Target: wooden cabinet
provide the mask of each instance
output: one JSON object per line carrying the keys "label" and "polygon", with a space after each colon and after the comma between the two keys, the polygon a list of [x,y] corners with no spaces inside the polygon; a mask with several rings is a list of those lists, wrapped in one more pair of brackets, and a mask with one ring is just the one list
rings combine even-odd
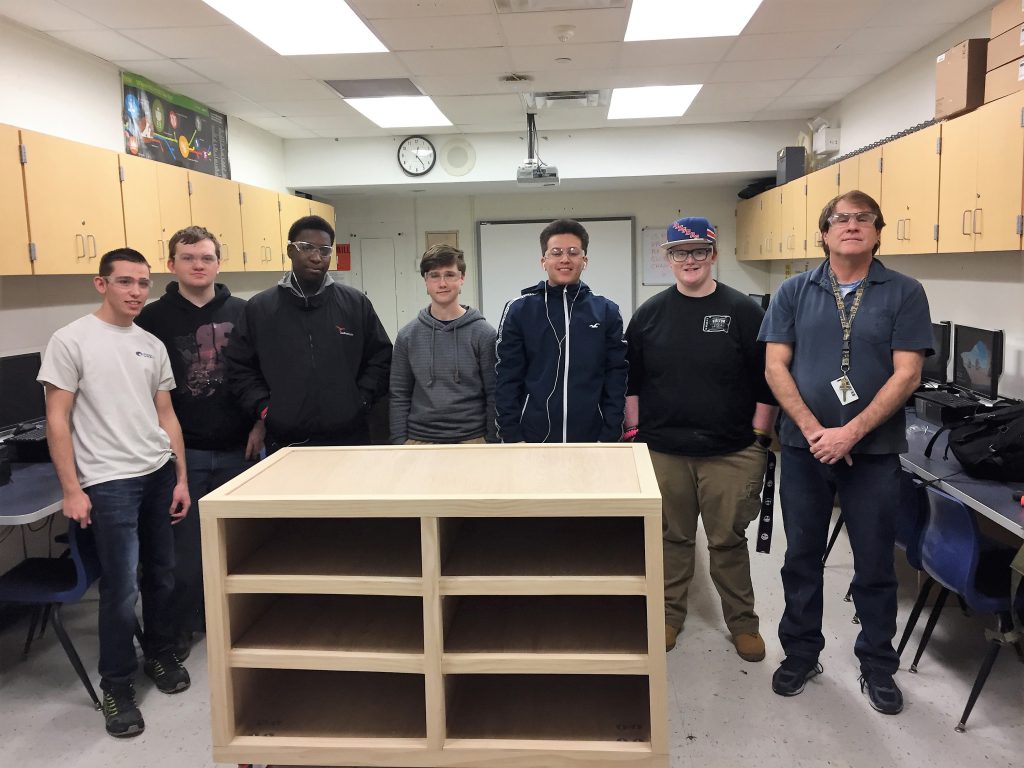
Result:
{"label": "wooden cabinet", "polygon": [[310,199],[279,193],[278,198],[279,222],[281,242],[280,249],[283,256],[282,265],[286,265],[288,261],[287,253],[288,233],[293,223],[303,217],[310,215]]}
{"label": "wooden cabinet", "polygon": [[664,649],[660,494],[645,445],[581,445],[380,446],[284,449],[201,500],[214,761],[226,763],[327,764],[357,766],[570,766],[606,764],[667,768],[666,662]]}
{"label": "wooden cabinet", "polygon": [[191,218],[193,222],[204,227],[217,236],[221,246],[221,271],[244,271],[242,225],[238,183],[201,173],[189,171],[189,181],[191,194],[190,201]]}
{"label": "wooden cabinet", "polygon": [[154,271],[167,272],[168,241],[175,232],[191,224],[188,187],[188,173],[183,169],[146,159],[122,154],[119,159],[121,180],[121,194],[124,216],[125,236],[128,246],[142,252],[150,262]]}
{"label": "wooden cabinet", "polygon": [[736,209],[736,256],[738,261],[748,261],[756,259],[759,255],[757,246],[755,229],[760,210],[760,202],[756,197],[738,201]]}
{"label": "wooden cabinet", "polygon": [[121,203],[118,153],[28,131],[20,131],[25,154],[24,177],[30,235],[35,247],[34,274],[96,274],[101,256],[106,252],[125,245],[124,218]]}
{"label": "wooden cabinet", "polygon": [[859,190],[869,195],[881,205],[882,201],[881,179],[882,167],[883,147],[879,146],[858,154],[839,163],[839,189],[837,194],[841,194],[855,190]]}
{"label": "wooden cabinet", "polygon": [[779,227],[778,250],[774,257],[786,259],[804,259],[807,254],[807,189],[805,178],[800,178],[783,185],[779,190]]}
{"label": "wooden cabinet", "polygon": [[246,184],[238,184],[241,209],[243,248],[243,259],[246,271],[282,271],[284,255],[281,246],[281,231],[278,193]]}
{"label": "wooden cabinet", "polygon": [[934,125],[883,145],[883,159],[881,203],[887,226],[882,236],[880,255],[934,253],[936,249],[936,229],[938,221],[940,125]]}
{"label": "wooden cabinet", "polygon": [[334,206],[327,203],[314,200],[309,200],[310,210],[311,214],[320,216],[326,220],[332,227],[336,227],[335,212]]}
{"label": "wooden cabinet", "polygon": [[939,252],[961,252],[1017,250],[1021,247],[1019,221],[1022,211],[1022,179],[1024,175],[1024,131],[1022,117],[1024,93],[1018,93],[985,105],[971,113],[943,123],[942,130],[941,179],[939,202]]}
{"label": "wooden cabinet", "polygon": [[822,209],[839,194],[841,163],[823,168],[810,174],[805,177],[807,191],[806,204],[806,221],[805,234],[807,246],[805,255],[814,258],[823,255],[821,233],[819,227],[819,220]]}
{"label": "wooden cabinet", "polygon": [[0,244],[0,275],[32,275],[32,262],[30,258],[28,224],[20,155],[20,140],[18,128],[0,124],[0,230],[3,234],[3,240]]}

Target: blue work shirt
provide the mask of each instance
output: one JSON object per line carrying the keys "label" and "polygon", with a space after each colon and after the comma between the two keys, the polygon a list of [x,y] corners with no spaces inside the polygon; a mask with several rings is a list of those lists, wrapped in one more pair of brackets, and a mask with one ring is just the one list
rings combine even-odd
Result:
{"label": "blue work shirt", "polygon": [[[813,270],[787,279],[772,299],[759,333],[759,341],[792,344],[793,354],[790,370],[802,399],[824,428],[842,427],[863,411],[894,372],[892,350],[924,351],[926,355],[933,354],[931,324],[927,298],[921,284],[912,278],[888,269],[877,259],[873,259],[866,278],[866,287],[851,331],[851,363],[848,376],[859,399],[845,404],[841,403],[831,383],[841,375],[842,331],[826,260]],[[903,453],[907,450],[904,410],[900,407],[890,418],[860,440],[851,452],[873,454]],[[779,438],[787,446],[807,448],[808,444],[798,426],[784,413]],[[854,300],[855,291],[845,297],[847,318]]]}

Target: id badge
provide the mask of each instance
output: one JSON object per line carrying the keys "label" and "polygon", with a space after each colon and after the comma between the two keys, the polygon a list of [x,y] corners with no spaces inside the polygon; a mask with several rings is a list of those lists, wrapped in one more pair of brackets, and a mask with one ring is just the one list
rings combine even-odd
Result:
{"label": "id badge", "polygon": [[844,405],[852,403],[859,399],[850,379],[845,374],[830,382],[841,404]]}

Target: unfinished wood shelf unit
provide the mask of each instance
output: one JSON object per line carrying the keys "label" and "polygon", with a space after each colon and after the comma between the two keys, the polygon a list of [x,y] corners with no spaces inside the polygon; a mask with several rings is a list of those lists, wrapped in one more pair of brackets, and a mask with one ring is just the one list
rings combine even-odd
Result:
{"label": "unfinished wood shelf unit", "polygon": [[646,446],[629,444],[330,447],[284,449],[201,500],[214,759],[221,763],[360,766],[548,768],[623,763],[642,768],[667,768],[666,662],[662,635],[663,599],[660,495]]}

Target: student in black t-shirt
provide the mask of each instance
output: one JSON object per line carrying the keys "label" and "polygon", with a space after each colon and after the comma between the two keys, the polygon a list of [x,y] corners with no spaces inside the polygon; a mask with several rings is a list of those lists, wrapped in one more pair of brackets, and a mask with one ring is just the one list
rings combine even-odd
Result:
{"label": "student in black t-shirt", "polygon": [[624,438],[647,442],[663,499],[666,637],[666,650],[674,647],[686,617],[688,588],[694,572],[694,550],[698,517],[702,518],[708,541],[711,577],[720,595],[724,618],[738,654],[746,661],[761,661],[766,654],[754,602],[745,529],[758,514],[766,451],[777,408],[764,377],[764,348],[756,340],[764,311],[747,296],[713,279],[712,268],[717,259],[717,233],[707,218],[682,218],[668,228],[667,241],[662,246],[677,283],[644,303],[635,313],[627,329],[629,371]]}

